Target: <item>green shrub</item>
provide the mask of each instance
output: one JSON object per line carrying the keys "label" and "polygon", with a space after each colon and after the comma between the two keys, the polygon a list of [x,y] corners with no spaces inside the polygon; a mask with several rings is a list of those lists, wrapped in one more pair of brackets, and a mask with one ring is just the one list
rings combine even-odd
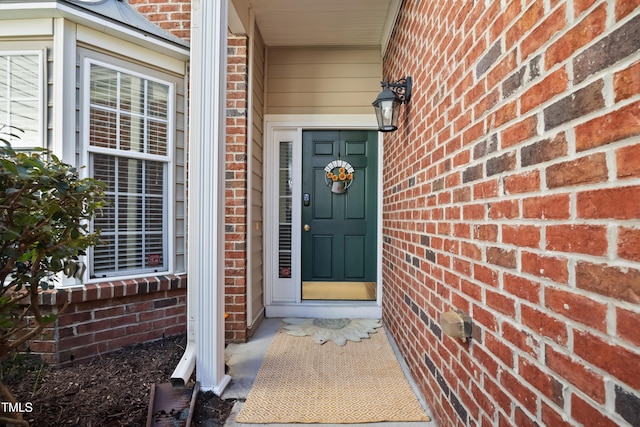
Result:
{"label": "green shrub", "polygon": [[[98,243],[99,233],[89,230],[90,220],[103,207],[104,184],[91,178],[80,179],[77,169],[60,161],[58,157],[45,149],[35,149],[29,152],[20,152],[12,148],[8,141],[8,136],[16,136],[17,129],[0,126],[0,361],[4,362],[33,338],[38,336],[47,324],[55,321],[55,315],[44,315],[39,308],[39,292],[48,289],[63,275],[80,278],[84,270],[84,264],[78,260],[88,247]],[[4,384],[0,381],[0,394],[4,401],[15,402],[15,398]]]}

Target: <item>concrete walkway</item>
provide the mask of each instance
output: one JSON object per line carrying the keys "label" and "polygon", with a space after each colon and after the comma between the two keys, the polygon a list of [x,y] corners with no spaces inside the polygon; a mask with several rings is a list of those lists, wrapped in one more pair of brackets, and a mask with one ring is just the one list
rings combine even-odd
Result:
{"label": "concrete walkway", "polygon": [[[254,427],[266,424],[256,424],[236,423],[235,419],[248,395],[266,353],[276,332],[280,327],[281,319],[273,318],[264,320],[259,326],[254,335],[246,344],[229,344],[225,350],[226,362],[229,368],[228,374],[233,378],[221,396],[225,399],[238,399],[225,425],[227,427]],[[342,427],[354,426],[369,427],[388,427],[392,426],[405,427],[436,427],[435,422],[397,422],[350,424],[337,424]],[[389,338],[401,366],[414,390],[421,404],[428,414],[431,415],[422,397],[417,391],[417,387],[408,374],[408,370],[401,357],[399,357],[397,345]],[[302,424],[267,424],[271,427],[300,426]],[[335,426],[336,424],[312,424],[313,427],[320,427]]]}

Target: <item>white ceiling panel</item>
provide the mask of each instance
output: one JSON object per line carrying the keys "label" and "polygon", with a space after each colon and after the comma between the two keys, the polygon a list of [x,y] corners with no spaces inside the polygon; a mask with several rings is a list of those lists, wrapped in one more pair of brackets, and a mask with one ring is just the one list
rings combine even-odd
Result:
{"label": "white ceiling panel", "polygon": [[269,46],[383,46],[390,25],[389,20],[394,19],[400,0],[248,0],[249,6],[253,9],[256,21],[265,42]]}

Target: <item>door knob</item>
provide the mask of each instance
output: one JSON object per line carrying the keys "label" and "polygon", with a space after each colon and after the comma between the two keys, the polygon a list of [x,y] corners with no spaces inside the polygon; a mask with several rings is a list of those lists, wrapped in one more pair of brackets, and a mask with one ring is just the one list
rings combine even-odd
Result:
{"label": "door knob", "polygon": [[311,231],[309,230],[311,229],[310,225],[306,224],[305,223],[304,228],[303,226],[305,232]]}

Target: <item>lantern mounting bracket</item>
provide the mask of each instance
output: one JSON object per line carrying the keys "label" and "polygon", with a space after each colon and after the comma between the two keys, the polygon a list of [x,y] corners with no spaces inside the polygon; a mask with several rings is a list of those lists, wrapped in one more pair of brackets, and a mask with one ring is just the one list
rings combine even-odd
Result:
{"label": "lantern mounting bracket", "polygon": [[388,78],[384,81],[380,82],[382,88],[389,89],[395,93],[398,99],[403,103],[407,103],[410,101],[412,88],[412,76],[408,76],[401,79],[391,82],[389,82]]}

